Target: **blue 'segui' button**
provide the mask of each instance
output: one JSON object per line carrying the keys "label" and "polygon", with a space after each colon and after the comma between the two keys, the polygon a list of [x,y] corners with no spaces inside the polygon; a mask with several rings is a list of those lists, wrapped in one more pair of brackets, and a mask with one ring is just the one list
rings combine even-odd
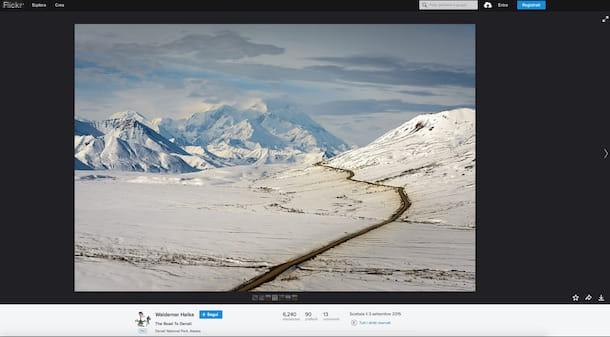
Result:
{"label": "blue 'segui' button", "polygon": [[199,315],[200,319],[221,319],[223,318],[223,314],[222,310],[200,310]]}
{"label": "blue 'segui' button", "polygon": [[546,10],[546,1],[542,0],[526,0],[520,1],[522,0],[518,1],[517,2],[517,9],[520,10]]}

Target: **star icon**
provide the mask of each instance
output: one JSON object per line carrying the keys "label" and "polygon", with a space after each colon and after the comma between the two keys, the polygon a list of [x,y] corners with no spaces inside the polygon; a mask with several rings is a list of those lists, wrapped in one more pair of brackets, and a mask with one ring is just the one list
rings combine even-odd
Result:
{"label": "star icon", "polygon": [[580,298],[577,294],[575,294],[572,296],[572,300],[575,302],[579,301],[579,297]]}

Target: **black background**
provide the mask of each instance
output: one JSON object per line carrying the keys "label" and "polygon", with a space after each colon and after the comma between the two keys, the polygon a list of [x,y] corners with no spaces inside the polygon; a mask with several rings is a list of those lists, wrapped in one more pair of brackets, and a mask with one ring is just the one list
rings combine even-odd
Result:
{"label": "black background", "polygon": [[610,238],[608,226],[608,162],[602,159],[603,147],[608,146],[610,69],[608,65],[610,26],[600,24],[601,13],[591,12],[480,12],[476,13],[414,12],[111,12],[0,12],[1,49],[0,54],[0,100],[3,145],[1,154],[2,208],[0,231],[0,303],[250,303],[250,293],[173,292],[97,293],[73,291],[74,196],[73,189],[74,24],[89,23],[476,23],[477,93],[477,255],[475,292],[317,292],[299,293],[299,303],[569,303],[573,293],[598,295],[610,289],[607,248]]}

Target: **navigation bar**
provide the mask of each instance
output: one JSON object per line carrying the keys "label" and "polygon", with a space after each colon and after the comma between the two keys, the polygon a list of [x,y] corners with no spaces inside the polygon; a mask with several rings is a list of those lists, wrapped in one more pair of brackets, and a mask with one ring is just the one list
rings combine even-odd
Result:
{"label": "navigation bar", "polygon": [[480,11],[484,9],[497,10],[510,9],[515,12],[530,10],[563,11],[610,11],[610,1],[582,0],[577,1],[569,0],[508,0],[504,1],[464,0],[381,0],[373,2],[353,2],[346,5],[340,2],[317,1],[263,2],[244,0],[236,0],[228,2],[218,1],[184,0],[167,1],[151,0],[145,2],[139,1],[117,0],[0,0],[0,12],[19,11],[165,11],[224,11],[228,12],[245,11],[271,12],[286,11],[348,11],[352,12],[365,11],[456,11]]}

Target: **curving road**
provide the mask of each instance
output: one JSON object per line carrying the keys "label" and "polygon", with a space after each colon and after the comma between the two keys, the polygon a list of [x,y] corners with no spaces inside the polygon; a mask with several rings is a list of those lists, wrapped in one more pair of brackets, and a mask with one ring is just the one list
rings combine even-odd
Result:
{"label": "curving road", "polygon": [[390,217],[380,222],[355,232],[348,234],[325,245],[307,253],[289,260],[283,263],[270,268],[268,271],[249,280],[232,289],[232,291],[243,292],[252,290],[263,284],[271,281],[289,269],[313,258],[345,242],[378,228],[395,221],[410,207],[411,203],[403,188],[353,179],[354,175],[353,171],[345,169],[337,168],[325,165],[320,162],[315,165],[338,171],[344,172],[348,174],[347,179],[355,182],[395,189],[401,200],[401,205]]}

